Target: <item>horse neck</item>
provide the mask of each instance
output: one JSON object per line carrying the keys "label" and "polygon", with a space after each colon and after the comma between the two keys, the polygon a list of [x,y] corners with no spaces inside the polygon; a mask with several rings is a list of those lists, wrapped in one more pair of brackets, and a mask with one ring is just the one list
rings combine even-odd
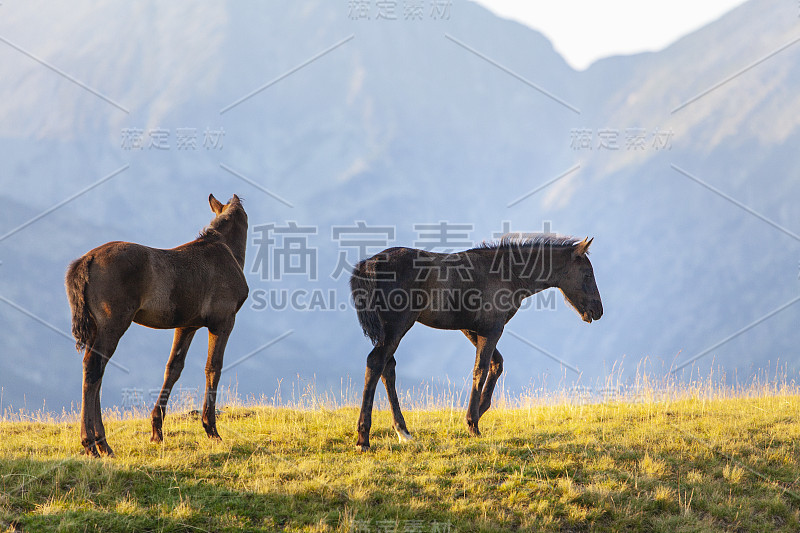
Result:
{"label": "horse neck", "polygon": [[217,230],[222,236],[223,240],[230,249],[241,268],[244,269],[246,247],[248,227],[246,220],[242,221],[234,218],[230,223],[225,225],[226,227]]}
{"label": "horse neck", "polygon": [[569,247],[562,248],[550,248],[549,255],[548,275],[546,280],[547,288],[556,287],[560,287],[562,278],[563,278],[568,262],[571,258],[573,250]]}
{"label": "horse neck", "polygon": [[513,260],[506,264],[511,264],[511,275],[512,281],[517,288],[528,290],[533,294],[551,287],[558,287],[561,275],[566,264],[568,250],[564,250],[554,247],[543,246],[531,249],[530,255],[522,255],[527,259],[521,263],[515,263]]}

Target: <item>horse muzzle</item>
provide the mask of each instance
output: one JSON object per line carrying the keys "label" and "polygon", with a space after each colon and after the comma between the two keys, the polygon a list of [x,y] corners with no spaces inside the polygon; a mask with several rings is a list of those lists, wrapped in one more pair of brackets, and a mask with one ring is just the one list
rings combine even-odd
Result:
{"label": "horse muzzle", "polygon": [[602,304],[598,301],[596,302],[592,302],[581,315],[581,317],[585,322],[590,323],[594,320],[598,320],[603,316],[603,311]]}

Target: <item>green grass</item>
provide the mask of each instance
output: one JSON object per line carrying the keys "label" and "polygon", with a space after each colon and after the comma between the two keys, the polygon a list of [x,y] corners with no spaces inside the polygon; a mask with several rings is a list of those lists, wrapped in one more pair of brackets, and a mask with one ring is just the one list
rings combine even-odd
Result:
{"label": "green grass", "polygon": [[800,395],[771,394],[752,397],[707,399],[697,396],[661,401],[542,405],[490,410],[481,421],[482,438],[468,438],[461,409],[408,410],[405,417],[416,441],[398,444],[387,411],[375,412],[370,453],[354,453],[356,408],[298,409],[256,406],[226,408],[217,420],[223,443],[208,441],[196,416],[172,414],[165,421],[165,442],[160,446],[149,443],[149,420],[109,415],[106,427],[117,458],[94,460],[79,455],[79,429],[74,419],[0,422],[0,531],[499,531],[504,530],[589,531],[798,531],[800,527]]}

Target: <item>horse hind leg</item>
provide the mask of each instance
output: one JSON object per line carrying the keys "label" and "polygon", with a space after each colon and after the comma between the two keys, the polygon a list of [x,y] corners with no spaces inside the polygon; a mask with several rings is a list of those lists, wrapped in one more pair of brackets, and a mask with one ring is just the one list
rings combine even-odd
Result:
{"label": "horse hind leg", "polygon": [[100,456],[96,444],[96,434],[95,429],[98,410],[95,405],[97,398],[96,389],[99,389],[100,380],[103,372],[102,365],[102,358],[93,350],[94,342],[91,346],[87,346],[84,356],[83,361],[82,399],[80,420],[81,428],[81,443],[84,448],[84,454],[96,457]]}
{"label": "horse hind leg", "polygon": [[197,328],[177,328],[175,330],[172,348],[165,370],[164,382],[158,398],[151,414],[152,431],[151,442],[159,443],[163,441],[163,434],[162,430],[163,420],[166,414],[166,408],[171,391],[181,374],[184,365],[187,352]]}
{"label": "horse hind leg", "polygon": [[87,455],[97,457],[102,453],[112,457],[114,453],[106,439],[106,435],[101,413],[100,392],[104,372],[107,364],[127,326],[121,331],[111,330],[103,328],[98,328],[98,334],[91,346],[86,348],[83,363],[83,374],[81,424],[81,441]]}
{"label": "horse hind leg", "polygon": [[412,435],[408,432],[404,418],[401,411],[395,385],[396,375],[395,373],[396,361],[392,354],[387,360],[381,376],[386,389],[393,416],[393,424],[399,440],[401,442],[414,440]]}
{"label": "horse hind leg", "polygon": [[[373,348],[367,358],[364,390],[362,396],[362,402],[357,429],[358,436],[356,446],[356,451],[363,452],[370,450],[369,435],[371,427],[374,396],[378,380],[383,377],[388,361],[393,359],[394,354],[402,338],[414,323],[415,317],[408,316],[405,320],[399,321],[402,325],[396,328],[387,329],[386,341]],[[396,407],[399,420],[403,420],[395,390],[393,403],[389,386],[386,392],[390,394],[390,400],[394,415]],[[391,390],[394,390],[393,378],[385,381],[391,383]],[[394,365],[388,375],[393,376],[394,372]],[[395,415],[395,428],[397,428],[398,419]],[[405,426],[404,420],[401,427]]]}
{"label": "horse hind leg", "polygon": [[378,381],[381,377],[386,363],[386,355],[388,347],[385,343],[374,347],[368,356],[366,364],[364,389],[362,395],[362,403],[357,428],[358,436],[356,446],[356,450],[360,452],[365,452],[370,449],[369,436],[372,420],[372,413],[375,391]]}

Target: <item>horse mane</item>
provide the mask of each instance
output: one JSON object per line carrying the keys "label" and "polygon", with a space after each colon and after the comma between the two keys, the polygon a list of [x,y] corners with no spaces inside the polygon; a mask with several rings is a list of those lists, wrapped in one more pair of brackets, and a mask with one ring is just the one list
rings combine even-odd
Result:
{"label": "horse mane", "polygon": [[574,246],[580,242],[580,239],[570,236],[559,235],[551,233],[532,233],[515,232],[506,234],[494,241],[484,241],[475,249],[505,250],[516,248],[533,248],[546,247],[566,248]]}
{"label": "horse mane", "polygon": [[196,240],[200,241],[211,242],[223,239],[222,238],[222,234],[218,231],[212,227],[208,226],[201,231],[198,236]]}

